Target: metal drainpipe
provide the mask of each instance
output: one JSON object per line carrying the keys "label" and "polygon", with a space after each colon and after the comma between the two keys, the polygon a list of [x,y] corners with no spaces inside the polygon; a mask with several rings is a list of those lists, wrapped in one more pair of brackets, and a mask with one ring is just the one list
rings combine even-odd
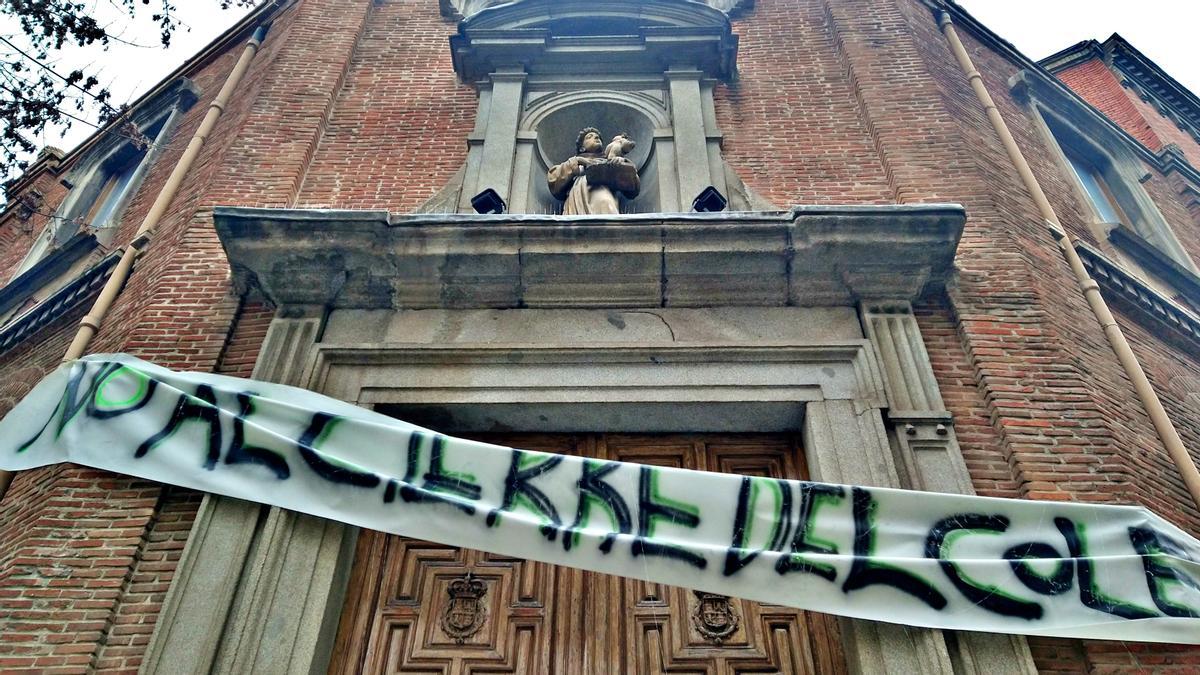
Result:
{"label": "metal drainpipe", "polygon": [[[104,285],[91,310],[80,322],[79,328],[63,359],[64,363],[83,357],[92,338],[98,331],[109,311],[131,274],[134,262],[148,247],[156,227],[170,205],[208,138],[225,109],[233,93],[242,80],[270,28],[268,23],[256,29],[218,94],[210,104],[205,116],[141,224],[132,241],[125,249],[122,256]],[[14,472],[0,471],[0,501],[4,498],[14,476]]]}
{"label": "metal drainpipe", "polygon": [[1003,119],[956,31],[948,12],[941,10],[938,17],[939,26],[960,66],[963,70],[1025,186],[1031,194],[1040,213],[1050,227],[1091,309],[1099,323],[1112,349],[1134,387],[1160,438],[1181,475],[1195,505],[1200,509],[1200,472],[1163,407],[1138,360],[1101,295],[1098,284],[1090,277],[1072,242]]}

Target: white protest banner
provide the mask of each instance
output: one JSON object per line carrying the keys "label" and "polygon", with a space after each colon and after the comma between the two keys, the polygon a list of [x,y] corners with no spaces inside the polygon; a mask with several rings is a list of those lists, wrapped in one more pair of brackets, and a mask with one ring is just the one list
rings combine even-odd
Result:
{"label": "white protest banner", "polygon": [[66,461],[291,509],[352,524],[436,542],[835,614],[927,627],[1070,637],[1200,644],[1200,541],[1143,508],[998,499],[827,484],[672,469],[519,450],[455,439],[298,388],[208,374],[176,373],[127,356],[97,355],[58,368],[0,422],[0,468],[17,471]]}

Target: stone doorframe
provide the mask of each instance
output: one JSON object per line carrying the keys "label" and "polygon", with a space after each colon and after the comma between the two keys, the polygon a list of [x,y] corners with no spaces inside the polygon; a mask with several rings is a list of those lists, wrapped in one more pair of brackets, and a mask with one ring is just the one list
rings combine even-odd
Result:
{"label": "stone doorframe", "polygon": [[[825,341],[769,342],[516,344],[503,342],[446,344],[317,342],[323,319],[279,317],[274,321],[255,373],[261,378],[297,384],[366,407],[436,405],[456,426],[505,425],[527,404],[566,411],[576,430],[599,430],[613,425],[608,405],[633,404],[621,410],[629,430],[676,431],[696,425],[679,414],[709,421],[703,431],[800,431],[813,480],[897,487],[918,462],[898,468],[884,420],[895,394],[884,380],[896,346],[879,350],[879,340],[837,338]],[[340,609],[354,556],[355,528],[271,507],[211,496],[205,499],[144,666],[144,672],[324,672],[332,652]],[[1023,639],[963,632],[955,643],[944,639],[943,632],[858,620],[842,620],[848,662],[856,672],[1033,672]],[[782,426],[765,430],[744,413],[746,406],[795,411]],[[792,323],[813,309],[759,309],[760,321]],[[684,324],[709,310],[660,310],[662,322]],[[540,428],[526,416],[519,431],[567,431],[548,418]],[[540,321],[561,321],[570,310],[533,310]]]}
{"label": "stone doorframe", "polygon": [[[447,432],[507,425],[525,431],[565,431],[590,426],[619,431],[619,417],[643,431],[666,430],[665,419],[711,431],[798,431],[803,434],[811,472],[819,480],[964,493],[973,489],[909,302],[948,278],[964,217],[960,207],[949,205],[803,207],[771,212],[573,218],[494,216],[396,216],[378,212],[217,208],[213,218],[241,289],[261,295],[279,307],[253,373],[255,379],[298,385],[366,406],[425,406],[444,416]],[[324,672],[329,661],[352,561],[355,528],[258,504],[209,496],[201,507],[145,657],[142,672],[261,673]],[[848,662],[857,672],[1035,673],[1025,639],[1005,635],[947,632],[849,619],[842,623]],[[553,407],[557,416],[529,414],[539,406]]]}

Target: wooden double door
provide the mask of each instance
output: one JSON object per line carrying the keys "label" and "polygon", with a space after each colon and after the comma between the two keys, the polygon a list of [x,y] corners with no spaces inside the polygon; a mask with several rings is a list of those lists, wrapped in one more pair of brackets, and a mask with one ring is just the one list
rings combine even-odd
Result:
{"label": "wooden double door", "polygon": [[[697,593],[686,589],[457,548],[364,530],[360,538],[331,666],[331,673],[413,673],[628,674],[842,673],[846,671],[835,617],[778,606]],[[538,435],[480,436],[488,442],[545,451],[666,466],[753,475],[804,478],[803,456],[793,437],[778,435]]]}

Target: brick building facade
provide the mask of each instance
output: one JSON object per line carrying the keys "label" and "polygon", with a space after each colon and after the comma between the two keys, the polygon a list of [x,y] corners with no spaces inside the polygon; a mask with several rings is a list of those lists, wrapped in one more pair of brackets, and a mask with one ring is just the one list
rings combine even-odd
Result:
{"label": "brick building facade", "polygon": [[[79,321],[153,202],[253,30],[271,23],[264,43],[89,351],[128,353],[167,366],[295,383],[457,434],[515,430],[529,443],[707,466],[733,451],[825,480],[1030,499],[1142,504],[1196,535],[1200,516],[938,26],[937,11],[949,12],[974,63],[1195,459],[1200,447],[1200,101],[1119,37],[1078,45],[1035,64],[956,6],[935,0],[738,0],[621,2],[441,0],[277,0],[257,10],[136,104],[131,117],[152,141],[146,148],[118,128],[103,131],[67,155],[48,150],[8,191],[0,243],[0,413],[8,411],[61,357]],[[550,595],[569,580],[566,572],[432,549],[317,519],[71,465],[20,473],[0,504],[0,670],[39,672],[322,669],[491,667],[488,672],[600,672],[605,650],[633,653],[612,672],[681,668],[789,670],[775,632],[809,646],[790,669],[958,672],[1196,672],[1200,650],[1180,646],[970,634],[791,616],[785,628],[744,629],[740,651],[680,631],[621,624],[620,636],[570,643],[599,619],[590,614],[571,625]],[[538,178],[585,122],[638,134],[645,188],[621,218],[566,221]],[[467,657],[431,627],[440,586],[392,589],[397,575],[489,568],[522,599],[490,610],[497,628]],[[880,386],[839,399],[803,361],[874,370]],[[687,624],[686,596],[657,591],[630,601],[628,615]],[[679,215],[707,184],[730,197],[727,213]],[[510,206],[506,216],[476,216],[469,198],[492,187]],[[743,435],[773,431],[785,450]],[[666,364],[648,381],[637,364]]]}

